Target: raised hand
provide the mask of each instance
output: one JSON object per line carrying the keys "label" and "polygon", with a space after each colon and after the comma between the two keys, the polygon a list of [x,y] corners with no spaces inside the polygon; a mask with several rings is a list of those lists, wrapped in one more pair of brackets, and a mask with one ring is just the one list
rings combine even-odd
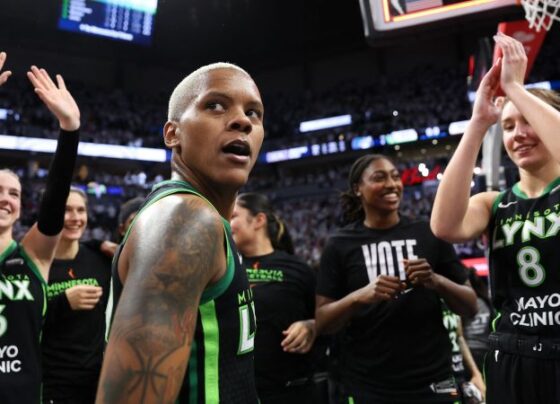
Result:
{"label": "raised hand", "polygon": [[501,111],[501,105],[497,104],[495,98],[500,86],[500,76],[502,68],[502,60],[499,58],[485,75],[482,80],[477,91],[475,101],[473,107],[473,111],[472,120],[482,123],[484,126],[488,127],[497,122]]}
{"label": "raised hand", "polygon": [[528,62],[526,53],[523,44],[515,39],[499,32],[494,38],[496,44],[500,49],[502,53],[502,66],[500,78],[500,83],[503,90],[507,94],[509,89],[513,86],[519,85],[523,86]]}
{"label": "raised hand", "polygon": [[57,84],[54,83],[45,69],[40,69],[35,66],[31,66],[31,71],[27,71],[27,76],[34,87],[35,91],[39,97],[58,120],[60,125],[61,129],[68,131],[76,131],[80,126],[80,112],[78,106],[66,87],[62,76],[56,75]]}
{"label": "raised hand", "polygon": [[[1,85],[6,82],[11,75],[11,71],[5,71],[0,73],[0,85]],[[5,62],[7,58],[7,54],[4,52],[0,52],[0,71],[1,71]]]}
{"label": "raised hand", "polygon": [[313,345],[316,335],[315,320],[305,320],[292,323],[287,330],[282,331],[285,337],[281,343],[281,345],[284,351],[292,353],[307,353]]}

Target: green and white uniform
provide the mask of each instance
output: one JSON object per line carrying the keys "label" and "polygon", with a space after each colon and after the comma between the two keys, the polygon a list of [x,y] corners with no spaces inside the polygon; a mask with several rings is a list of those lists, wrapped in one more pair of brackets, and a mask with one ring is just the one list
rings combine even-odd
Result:
{"label": "green and white uniform", "polygon": [[[204,291],[200,303],[196,327],[188,366],[179,397],[179,403],[228,403],[251,404],[258,402],[254,377],[254,361],[253,354],[256,325],[255,321],[253,295],[232,238],[231,231],[228,221],[222,218],[226,238],[225,249],[227,257],[227,269],[222,279]],[[185,193],[196,195],[205,200],[189,183],[181,181],[165,181],[156,185],[140,209],[136,217],[140,216],[145,208],[168,195]],[[118,302],[122,289],[122,283],[118,275],[118,258],[130,231],[130,228],[113,261],[113,289],[115,302]]]}
{"label": "green and white uniform", "polygon": [[521,335],[539,336],[545,338],[560,338],[560,178],[550,184],[539,198],[528,198],[519,188],[518,183],[511,189],[500,194],[493,206],[492,218],[490,224],[490,258],[492,298],[499,315],[494,325],[495,331]]}
{"label": "green and white uniform", "polygon": [[521,191],[518,184],[499,195],[493,206],[492,215],[489,227],[490,241],[490,262],[492,298],[498,314],[493,323],[494,332],[489,336],[490,348],[485,363],[488,403],[519,404],[523,403],[544,404],[560,402],[560,177],[546,187],[542,195],[536,198],[530,198]]}

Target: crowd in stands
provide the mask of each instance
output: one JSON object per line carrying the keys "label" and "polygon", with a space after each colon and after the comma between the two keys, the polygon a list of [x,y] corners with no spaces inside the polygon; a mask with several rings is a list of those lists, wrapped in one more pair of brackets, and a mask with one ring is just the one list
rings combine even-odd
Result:
{"label": "crowd in stands", "polygon": [[[350,137],[366,133],[387,133],[393,130],[409,128],[425,128],[465,119],[470,115],[470,106],[467,96],[466,66],[428,68],[393,77],[376,75],[368,85],[358,84],[348,81],[330,89],[319,92],[307,91],[300,95],[272,94],[263,94],[266,107],[265,127],[267,136],[263,150],[302,142],[298,124],[303,121],[344,114],[352,114],[353,122],[347,132]],[[135,94],[118,89],[94,88],[83,83],[69,82],[82,110],[82,141],[100,143],[150,147],[164,147],[161,136],[162,126],[166,119],[167,96],[163,94]],[[48,138],[55,138],[57,133],[56,123],[30,90],[29,85],[23,78],[13,77],[9,86],[0,87],[0,107],[11,111],[5,119],[0,119],[0,133],[12,135]],[[528,82],[555,78],[559,70],[560,56],[552,44],[545,44],[540,57],[548,63],[538,63]],[[337,131],[328,131],[314,135],[333,141]]]}
{"label": "crowd in stands", "polygon": [[[257,172],[243,191],[255,191],[267,194],[272,201],[278,214],[284,219],[292,235],[297,255],[313,267],[318,265],[323,247],[329,235],[343,224],[339,200],[340,192],[344,189],[350,166],[348,161],[327,168],[306,169],[303,176],[301,172],[287,173]],[[134,197],[147,195],[154,184],[164,179],[161,175],[150,177],[144,172],[130,172],[123,176],[106,173],[98,173],[84,181],[77,177],[74,184],[81,187],[87,192],[89,201],[88,207],[89,221],[84,239],[114,240],[120,206],[123,202]],[[426,184],[406,187],[400,210],[403,215],[414,219],[429,220],[435,189],[432,184]],[[24,183],[23,212],[36,212],[40,193],[44,187],[44,173],[40,171],[31,174],[22,169],[15,168]],[[464,257],[479,256],[483,254],[481,248],[474,243],[456,246],[459,254]],[[37,218],[25,215],[18,223],[15,230],[16,238],[22,235]],[[414,163],[408,162],[399,165],[402,170]]]}
{"label": "crowd in stands", "polygon": [[[376,76],[369,85],[359,86],[348,82],[320,93],[307,92],[299,96],[290,96],[279,94],[264,94],[266,109],[265,125],[267,136],[263,150],[303,143],[298,130],[299,122],[322,117],[352,113],[353,125],[346,133],[350,137],[364,133],[381,133],[404,128],[423,128],[465,119],[470,115],[470,105],[467,99],[466,66],[464,68],[434,68],[415,71],[401,77]],[[296,248],[296,253],[313,266],[317,265],[327,236],[337,227],[341,225],[338,192],[344,188],[350,163],[306,170],[304,174],[256,169],[244,191],[265,192],[274,201],[277,209],[290,227]],[[147,147],[163,147],[161,133],[166,117],[167,98],[162,94],[137,95],[116,89],[91,88],[81,83],[69,83],[82,111],[81,141]],[[141,170],[123,176],[101,173],[78,183],[87,189],[90,200],[90,224],[85,238],[112,239],[120,204],[126,200],[139,195],[146,195],[153,184],[163,180],[161,176],[150,177]],[[56,138],[58,131],[57,124],[30,89],[24,79],[13,77],[8,85],[0,87],[0,107],[10,110],[5,119],[0,119],[0,134],[49,138]],[[428,220],[435,190],[420,186],[408,187],[401,209],[402,215]],[[533,71],[529,83],[557,78],[560,71],[560,55],[553,43],[547,43],[541,51],[540,60]],[[16,167],[24,182],[24,212],[37,212],[38,196],[44,185],[42,172],[30,173]],[[456,247],[461,255],[482,255],[481,247],[474,243]],[[36,218],[24,216],[15,229],[17,239]],[[335,140],[339,133],[331,130],[314,135],[327,140]]]}

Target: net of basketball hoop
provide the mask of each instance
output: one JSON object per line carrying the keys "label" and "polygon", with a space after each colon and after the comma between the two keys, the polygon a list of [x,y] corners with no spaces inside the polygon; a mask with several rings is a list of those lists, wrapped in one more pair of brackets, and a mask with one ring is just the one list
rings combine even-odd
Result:
{"label": "net of basketball hoop", "polygon": [[560,20],[559,10],[560,12],[560,0],[521,0],[521,2],[525,11],[525,17],[529,22],[530,27],[538,32],[542,29],[549,30],[554,22]]}

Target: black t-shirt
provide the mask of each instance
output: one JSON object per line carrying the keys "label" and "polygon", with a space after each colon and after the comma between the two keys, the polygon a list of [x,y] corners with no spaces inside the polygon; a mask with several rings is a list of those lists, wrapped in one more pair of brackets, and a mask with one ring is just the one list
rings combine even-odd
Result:
{"label": "black t-shirt", "polygon": [[[111,259],[81,242],[78,253],[73,260],[55,259],[50,269],[49,284],[47,291],[48,305],[46,320],[43,330],[42,345],[44,382],[44,393],[46,397],[64,397],[64,391],[59,391],[60,387],[69,386],[88,386],[97,383],[102,362],[105,339],[105,312],[110,289],[111,267]],[[103,294],[93,310],[72,310],[64,291],[76,285],[102,286]]]}
{"label": "black t-shirt", "polygon": [[242,259],[247,271],[247,275],[254,295],[257,324],[257,333],[255,339],[255,367],[258,392],[277,390],[285,387],[288,382],[312,376],[312,358],[310,353],[304,355],[284,352],[281,346],[281,342],[284,338],[282,331],[287,329],[294,322],[314,318],[314,308],[316,277],[312,269],[297,257],[282,251],[276,251],[267,255]]}
{"label": "black t-shirt", "polygon": [[[422,388],[451,377],[450,342],[443,323],[440,298],[434,291],[424,288],[413,288],[400,295],[398,299],[364,307],[356,313],[341,334],[340,371],[343,383],[375,392],[391,391]],[[391,228],[382,230],[366,228],[362,223],[356,222],[340,230],[330,238],[323,252],[318,280],[317,294],[331,299],[338,300],[373,281],[382,274],[399,276],[402,280],[406,279],[402,259],[426,258],[434,271],[460,284],[466,282],[467,276],[451,245],[434,237],[427,223],[401,218],[400,223]]]}

